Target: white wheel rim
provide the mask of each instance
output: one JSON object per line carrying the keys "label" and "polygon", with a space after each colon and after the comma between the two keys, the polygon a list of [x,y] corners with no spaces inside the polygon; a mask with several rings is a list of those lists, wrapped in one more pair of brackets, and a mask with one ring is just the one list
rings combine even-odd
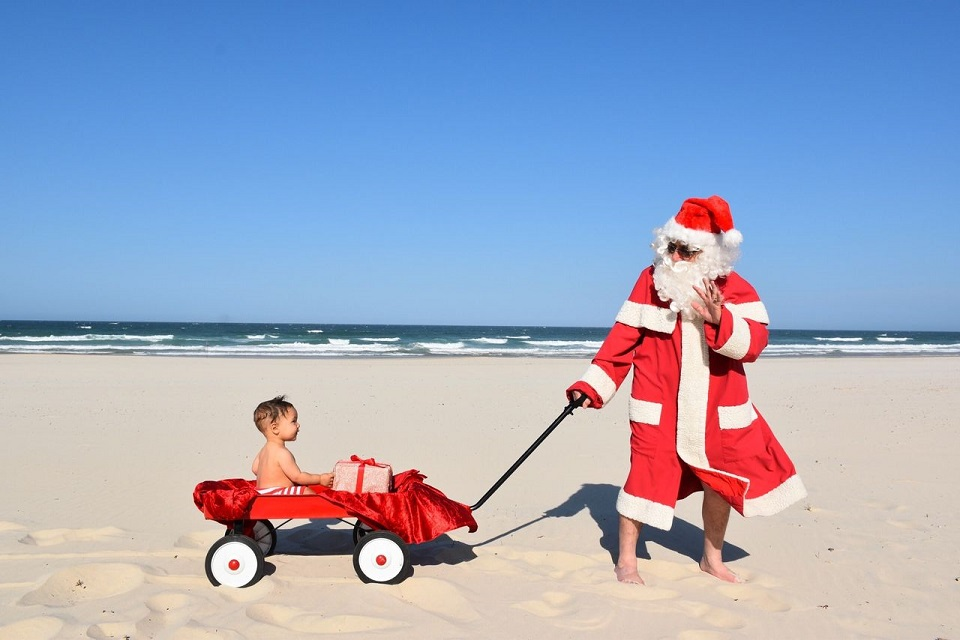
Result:
{"label": "white wheel rim", "polygon": [[258,545],[265,557],[268,554],[272,545],[272,534],[269,526],[262,521],[257,520],[254,524],[252,528],[253,539]]}
{"label": "white wheel rim", "polygon": [[396,577],[403,568],[404,560],[401,548],[392,540],[385,538],[370,538],[358,552],[358,566],[366,577],[375,582],[386,582]]}
{"label": "white wheel rim", "polygon": [[210,569],[217,581],[222,585],[233,587],[243,587],[251,583],[258,571],[256,553],[244,542],[231,541],[220,546],[212,555],[210,562]]}

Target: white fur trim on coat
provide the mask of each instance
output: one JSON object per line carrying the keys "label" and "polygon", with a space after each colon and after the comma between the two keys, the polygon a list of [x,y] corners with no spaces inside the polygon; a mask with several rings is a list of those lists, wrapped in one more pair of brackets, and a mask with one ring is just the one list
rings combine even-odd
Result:
{"label": "white fur trim on coat", "polygon": [[719,354],[735,360],[741,360],[749,351],[751,343],[751,335],[750,328],[746,320],[731,311],[733,330],[727,341],[715,350]]}
{"label": "white fur trim on coat", "polygon": [[635,328],[645,328],[657,332],[669,334],[673,332],[676,325],[677,313],[668,308],[663,308],[648,304],[637,303],[629,300],[625,301],[616,317],[616,321]]}
{"label": "white fur trim on coat", "polygon": [[710,465],[706,451],[706,430],[708,399],[710,381],[709,358],[709,349],[703,335],[703,319],[684,319],[681,325],[681,367],[677,411],[677,455],[688,465],[740,480],[749,485],[749,479],[716,469]]}
{"label": "white fur trim on coat", "polygon": [[769,317],[764,304],[758,300],[754,302],[740,303],[724,303],[724,306],[735,315],[748,320],[753,320],[765,324],[769,324]]}
{"label": "white fur trim on coat", "polygon": [[617,390],[617,385],[602,368],[595,364],[591,364],[581,379],[581,381],[587,383],[595,390],[602,400],[605,405],[612,399]]}
{"label": "white fur trim on coat", "polygon": [[663,404],[631,398],[629,402],[629,420],[633,422],[659,426]]}
{"label": "white fur trim on coat", "polygon": [[784,482],[769,492],[756,498],[747,497],[744,501],[743,511],[744,517],[774,515],[807,496],[807,492],[799,476],[794,474]]}
{"label": "white fur trim on coat", "polygon": [[710,381],[709,362],[709,349],[703,336],[703,319],[684,319],[681,323],[681,361],[677,411],[677,452],[681,460],[694,467],[705,469],[711,469],[706,454],[705,438],[707,411],[707,401]]}
{"label": "white fur trim on coat", "polygon": [[730,406],[718,406],[719,429],[736,429],[745,428],[751,425],[758,417],[752,402],[748,401],[742,405]]}
{"label": "white fur trim on coat", "polygon": [[619,514],[661,530],[667,530],[671,528],[674,515],[674,508],[629,494],[621,489],[616,502],[616,508]]}

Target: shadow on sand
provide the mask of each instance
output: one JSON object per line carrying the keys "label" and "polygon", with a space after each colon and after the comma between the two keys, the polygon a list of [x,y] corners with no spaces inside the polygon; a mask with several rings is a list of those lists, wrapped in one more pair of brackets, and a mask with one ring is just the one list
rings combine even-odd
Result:
{"label": "shadow on sand", "polygon": [[[547,511],[542,516],[502,532],[489,539],[472,545],[457,541],[444,534],[434,540],[410,546],[410,559],[413,566],[426,566],[443,564],[454,565],[473,560],[477,557],[474,549],[504,538],[546,519],[573,517],[585,509],[600,530],[599,545],[610,555],[612,564],[616,562],[618,551],[618,536],[619,516],[615,508],[619,487],[608,484],[585,484],[561,504]],[[312,520],[307,523],[287,529],[278,529],[276,553],[288,555],[353,555],[352,531],[332,520]],[[642,529],[637,554],[640,559],[651,559],[646,544],[651,542],[698,562],[702,556],[703,528],[675,517],[671,531],[663,531],[647,526]],[[734,561],[750,555],[743,549],[728,542],[724,546],[723,561]]]}
{"label": "shadow on sand", "polygon": [[[610,554],[612,562],[616,562],[618,551],[618,538],[619,516],[615,507],[620,487],[608,484],[585,484],[563,503],[549,510],[542,516],[473,546],[478,547],[509,535],[547,518],[572,517],[586,509],[600,530],[599,545]],[[673,527],[667,532],[648,526],[642,528],[637,553],[638,558],[651,559],[646,547],[646,542],[652,542],[698,562],[701,558],[703,547],[703,529],[680,518],[674,518]],[[750,555],[743,549],[726,541],[723,550],[723,561],[734,561]]]}

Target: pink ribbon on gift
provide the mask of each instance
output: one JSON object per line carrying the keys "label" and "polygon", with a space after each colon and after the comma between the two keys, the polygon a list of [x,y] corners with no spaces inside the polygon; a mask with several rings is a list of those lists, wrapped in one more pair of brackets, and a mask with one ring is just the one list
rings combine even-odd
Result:
{"label": "pink ribbon on gift", "polygon": [[364,473],[365,466],[369,465],[378,467],[385,466],[376,462],[374,458],[362,459],[356,455],[352,455],[350,459],[351,461],[359,463],[356,484],[356,492],[362,492]]}

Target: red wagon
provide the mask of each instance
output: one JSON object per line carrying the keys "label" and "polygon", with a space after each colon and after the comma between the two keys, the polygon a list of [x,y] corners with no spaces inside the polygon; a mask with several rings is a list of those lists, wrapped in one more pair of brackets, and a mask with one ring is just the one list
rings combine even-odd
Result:
{"label": "red wagon", "polygon": [[411,567],[408,545],[430,541],[444,533],[465,526],[472,532],[478,528],[473,515],[486,501],[566,417],[584,402],[582,397],[568,405],[560,415],[483,496],[477,503],[469,507],[449,499],[437,489],[423,482],[425,476],[414,470],[398,473],[394,479],[394,490],[389,493],[355,493],[331,490],[321,486],[311,487],[317,495],[286,496],[280,495],[259,495],[252,480],[236,479],[200,482],[194,490],[194,502],[206,518],[226,525],[226,533],[210,547],[205,560],[206,575],[214,586],[247,587],[261,579],[266,569],[265,557],[274,551],[277,541],[277,527],[270,521],[301,519],[319,519],[354,520],[353,537],[354,543],[353,562],[356,573],[362,581],[389,584],[401,583],[410,573]]}

